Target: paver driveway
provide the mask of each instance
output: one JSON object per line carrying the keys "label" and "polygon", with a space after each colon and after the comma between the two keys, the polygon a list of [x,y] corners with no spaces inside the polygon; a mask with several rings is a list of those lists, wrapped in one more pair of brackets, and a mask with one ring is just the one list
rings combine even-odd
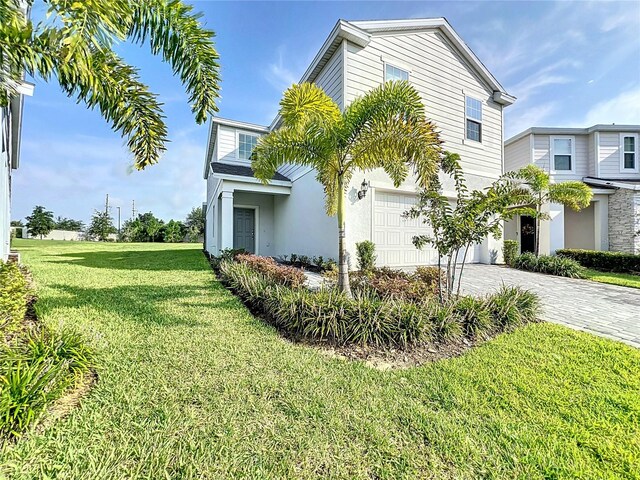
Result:
{"label": "paver driveway", "polygon": [[501,266],[472,264],[465,267],[462,283],[464,292],[470,294],[483,294],[491,292],[502,284],[522,286],[538,294],[543,304],[543,318],[548,321],[563,324],[573,328],[588,331],[598,335],[618,340],[640,349],[640,290],[605,284],[587,280],[572,279],[517,270]]}

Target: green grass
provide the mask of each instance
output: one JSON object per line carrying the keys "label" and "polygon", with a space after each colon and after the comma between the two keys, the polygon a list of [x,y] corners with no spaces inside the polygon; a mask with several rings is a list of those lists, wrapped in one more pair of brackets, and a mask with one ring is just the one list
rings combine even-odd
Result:
{"label": "green grass", "polygon": [[586,269],[586,275],[588,279],[604,283],[635,288],[640,288],[640,275],[627,274],[623,273],[605,272],[592,269]]}
{"label": "green grass", "polygon": [[88,478],[92,479],[155,478],[508,478],[640,478],[640,350],[548,323],[531,325],[491,341],[461,357],[407,370],[380,372],[361,363],[329,358],[314,350],[282,340],[274,330],[251,316],[239,301],[217,283],[197,246],[97,244],[24,240],[15,243],[31,267],[39,287],[38,312],[46,322],[71,324],[92,338],[99,351],[99,383],[69,417],[0,450],[0,474],[12,478]]}

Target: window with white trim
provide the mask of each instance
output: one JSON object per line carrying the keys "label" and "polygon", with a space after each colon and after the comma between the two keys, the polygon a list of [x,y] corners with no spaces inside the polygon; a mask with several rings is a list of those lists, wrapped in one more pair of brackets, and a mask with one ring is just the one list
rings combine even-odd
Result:
{"label": "window with white trim", "polygon": [[467,96],[465,98],[466,138],[478,142],[482,142],[482,103],[480,100]]}
{"label": "window with white trim", "polygon": [[259,137],[256,135],[247,134],[243,133],[238,133],[238,158],[241,160],[250,160],[253,149],[256,147]]}
{"label": "window with white trim", "polygon": [[571,137],[551,137],[552,147],[552,152],[553,170],[560,172],[569,172],[573,171],[574,161],[574,139]]}
{"label": "window with white trim", "polygon": [[385,82],[390,81],[409,81],[409,72],[400,68],[394,66],[388,63],[385,63],[384,80]]}
{"label": "window with white trim", "polygon": [[621,160],[622,165],[621,166],[623,170],[636,170],[637,165],[637,161],[636,157],[637,153],[637,135],[626,135],[622,134],[621,143],[622,156]]}

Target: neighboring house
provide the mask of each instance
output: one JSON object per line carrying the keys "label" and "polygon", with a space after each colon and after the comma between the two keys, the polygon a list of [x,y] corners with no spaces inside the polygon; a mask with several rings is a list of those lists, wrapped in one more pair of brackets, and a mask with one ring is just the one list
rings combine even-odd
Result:
{"label": "neighboring house", "polygon": [[[540,253],[552,253],[559,248],[577,248],[640,253],[640,237],[636,234],[640,229],[640,125],[597,125],[587,128],[530,128],[505,141],[505,171],[516,170],[530,163],[537,165],[550,174],[552,183],[570,180],[582,180],[592,188],[593,199],[589,207],[578,212],[556,204],[547,205],[546,209],[552,219],[542,222],[540,229]],[[522,251],[532,251],[536,234],[533,219],[525,216],[508,223],[505,229],[505,238],[519,240]]]}
{"label": "neighboring house", "polygon": [[[438,126],[446,149],[460,154],[470,188],[484,188],[503,172],[503,109],[515,101],[504,89],[456,33],[444,18],[404,20],[350,22],[339,20],[300,81],[316,83],[343,108],[356,98],[389,80],[408,80],[422,95],[428,117]],[[249,158],[258,138],[278,126],[278,117],[268,127],[218,118],[212,120],[204,167],[207,190],[205,249],[213,255],[226,248],[241,248],[264,255],[302,254],[338,258],[337,220],[325,215],[323,187],[315,180],[315,172],[306,167],[284,166],[267,186],[253,178]],[[375,241],[379,265],[406,266],[437,262],[436,252],[428,248],[420,252],[412,245],[412,237],[427,230],[421,222],[403,219],[401,214],[416,202],[416,178],[410,178],[397,189],[382,170],[354,175],[347,192],[347,248],[353,266],[356,242],[370,240]],[[489,263],[498,259],[501,251],[501,241],[487,239],[472,252],[472,261]],[[360,200],[358,193],[364,180],[370,184],[367,194]],[[453,183],[444,179],[444,193],[453,197]]]}
{"label": "neighboring house", "polygon": [[0,180],[0,260],[6,261],[9,255],[11,226],[11,182],[12,170],[17,169],[19,165],[19,161],[23,100],[23,95],[32,95],[34,85],[23,83],[19,89],[20,94],[11,98],[6,106],[0,106]]}

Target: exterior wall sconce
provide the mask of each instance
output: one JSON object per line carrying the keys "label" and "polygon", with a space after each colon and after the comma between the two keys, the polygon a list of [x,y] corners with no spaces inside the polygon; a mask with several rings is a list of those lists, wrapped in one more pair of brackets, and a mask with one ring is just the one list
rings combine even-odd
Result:
{"label": "exterior wall sconce", "polygon": [[357,193],[359,201],[360,200],[364,198],[369,188],[369,182],[366,181],[366,179],[364,179],[361,185],[361,191],[360,189]]}

